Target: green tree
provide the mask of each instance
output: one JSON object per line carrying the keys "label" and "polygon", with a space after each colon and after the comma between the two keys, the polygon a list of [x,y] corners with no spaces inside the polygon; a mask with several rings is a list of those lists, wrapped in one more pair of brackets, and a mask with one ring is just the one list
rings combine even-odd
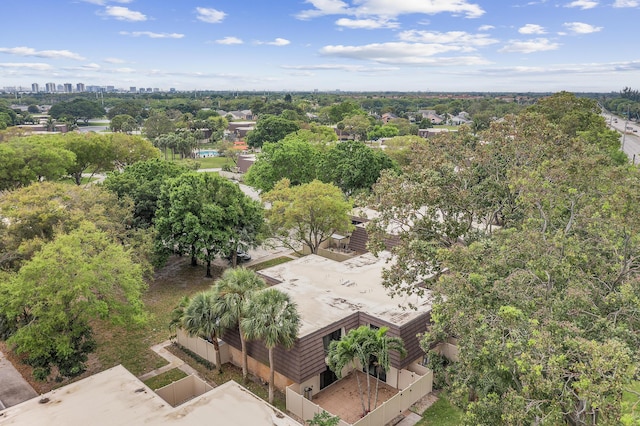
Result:
{"label": "green tree", "polygon": [[351,202],[347,201],[339,188],[331,184],[326,184],[317,180],[297,186],[292,186],[287,179],[283,179],[275,185],[274,189],[263,196],[263,200],[271,204],[271,208],[265,211],[266,218],[270,229],[270,234],[286,246],[298,252],[300,243],[309,247],[312,253],[317,254],[320,245],[335,233],[346,233],[353,229],[349,215],[352,208]]}
{"label": "green tree", "polygon": [[206,276],[211,277],[211,261],[217,256],[231,253],[231,244],[236,250],[238,243],[250,246],[258,241],[262,216],[262,210],[255,201],[242,193],[238,186],[216,174],[190,172],[182,174],[175,178],[169,179],[162,189],[156,212],[155,222],[158,233],[158,244],[168,250],[182,252],[191,252],[192,266],[197,264],[196,258],[204,260],[207,268]]}
{"label": "green tree", "polygon": [[340,188],[345,194],[350,195],[358,192],[369,191],[379,178],[382,171],[389,169],[395,171],[397,166],[384,151],[370,148],[362,142],[356,141],[345,141],[330,147],[322,157],[318,170],[319,179],[324,182],[332,183]]}
{"label": "green tree", "polygon": [[137,162],[120,171],[110,173],[103,183],[104,187],[116,193],[119,198],[130,197],[134,204],[134,226],[141,228],[148,228],[152,226],[162,185],[170,178],[174,178],[189,171],[187,167],[171,162],[156,158],[150,160]]}
{"label": "green tree", "polygon": [[274,399],[274,375],[275,371],[274,356],[274,349],[278,344],[288,349],[294,346],[300,327],[300,319],[296,305],[286,293],[274,288],[269,288],[253,294],[249,302],[248,310],[252,315],[242,318],[240,326],[248,340],[262,340],[268,351],[270,372],[269,383],[269,394],[268,400],[271,405]]}
{"label": "green tree", "polygon": [[372,337],[370,359],[373,359],[376,377],[376,386],[374,400],[374,410],[377,406],[379,385],[381,372],[386,375],[390,368],[390,360],[389,356],[391,351],[396,351],[403,359],[407,354],[403,340],[398,337],[391,337],[387,335],[388,327],[382,327],[377,329]]}
{"label": "green tree", "polygon": [[376,140],[382,138],[389,138],[393,137],[398,136],[399,132],[398,127],[391,125],[385,125],[381,126],[376,124],[367,134],[367,139],[372,140]]}
{"label": "green tree", "polygon": [[144,121],[143,130],[144,135],[150,140],[154,140],[158,137],[166,134],[171,133],[175,130],[175,125],[167,115],[165,111],[157,110],[152,110],[150,113],[148,118]]}
{"label": "green tree", "polygon": [[266,287],[265,281],[252,270],[244,268],[235,268],[226,270],[221,278],[215,282],[215,291],[218,296],[216,302],[216,309],[220,316],[220,324],[227,329],[238,328],[240,338],[242,355],[242,368],[243,378],[246,382],[248,369],[246,339],[245,333],[241,326],[244,318],[252,315],[252,312],[248,310],[248,304],[250,299],[255,292]]}
{"label": "green tree", "polygon": [[107,116],[111,121],[115,117],[119,115],[127,115],[133,117],[138,121],[138,117],[142,119],[147,118],[148,114],[142,101],[130,99],[126,99],[118,102],[107,111]]}
{"label": "green tree", "polygon": [[139,235],[129,229],[132,207],[126,199],[118,200],[115,195],[95,185],[84,188],[61,183],[44,182],[2,194],[0,198],[0,216],[5,219],[0,226],[0,268],[17,269],[46,243],[52,241],[57,232],[70,232],[78,228],[83,221],[91,219],[102,231],[132,247],[136,247],[136,253],[139,263],[150,254],[144,247],[146,239],[144,234]]}
{"label": "green tree", "polygon": [[262,147],[265,142],[278,142],[290,133],[297,131],[301,127],[295,122],[278,116],[266,114],[260,117],[257,122],[255,129],[249,132],[246,139],[247,143],[250,147],[258,148]]}
{"label": "green tree", "polygon": [[371,123],[367,117],[363,115],[353,115],[344,118],[341,122],[344,127],[344,131],[350,135],[354,136],[355,140],[361,141],[366,140],[367,134],[372,127]]}
{"label": "green tree", "polygon": [[73,133],[57,136],[50,137],[55,138],[67,149],[75,154],[75,162],[66,170],[72,176],[77,186],[82,184],[82,175],[90,169],[91,167],[92,171],[91,175],[112,169],[115,158],[114,151],[109,138],[105,135],[101,135],[93,132],[85,133]]}
{"label": "green tree", "polygon": [[142,275],[142,268],[131,260],[131,255],[105,233],[86,221],[78,229],[66,234],[61,234],[47,244],[7,282],[0,283],[0,310],[6,318],[18,326],[7,342],[19,354],[24,354],[27,363],[33,366],[35,379],[44,380],[50,375],[52,365],[57,367],[60,376],[74,376],[83,372],[88,353],[96,348],[91,333],[90,322],[97,319],[108,320],[119,324],[144,323],[146,317],[141,298],[145,285]]}
{"label": "green tree", "polygon": [[130,133],[138,128],[138,124],[133,116],[125,114],[120,114],[113,117],[110,122],[110,127],[113,132],[119,132]]}
{"label": "green tree", "polygon": [[107,170],[122,169],[139,161],[144,161],[160,157],[160,152],[154,147],[152,143],[143,137],[137,135],[119,134],[111,134],[106,135],[109,144],[112,150],[112,154],[114,159],[111,167]]}
{"label": "green tree", "polygon": [[191,336],[196,336],[204,338],[208,340],[213,344],[217,360],[217,367],[219,374],[223,373],[218,338],[221,337],[226,329],[221,322],[220,313],[217,309],[216,299],[217,295],[213,290],[198,293],[190,300],[188,305],[184,308],[184,312],[182,318],[182,326],[187,333]]}
{"label": "green tree", "polygon": [[317,177],[317,169],[320,158],[320,148],[316,145],[310,143],[294,134],[290,134],[281,141],[276,143],[265,142],[257,160],[251,167],[245,177],[247,184],[265,192],[270,191],[278,181],[287,177],[292,185],[298,185],[308,183]]}
{"label": "green tree", "polygon": [[338,426],[340,419],[338,416],[333,416],[326,411],[321,412],[323,413],[315,413],[313,418],[311,420],[307,420],[308,426]]}
{"label": "green tree", "polygon": [[[357,370],[369,365],[369,360],[371,352],[370,347],[373,341],[372,336],[373,331],[367,326],[362,326],[351,330],[339,340],[331,342],[329,348],[327,357],[328,361],[328,367],[335,373],[338,378],[342,378],[343,370],[347,367],[351,366],[351,371],[355,374],[358,387],[363,416],[368,412],[365,403],[365,396]],[[370,395],[369,375],[367,373],[368,395]]]}
{"label": "green tree", "polygon": [[50,116],[56,119],[70,119],[73,124],[76,124],[80,120],[87,124],[90,119],[102,117],[106,115],[104,108],[97,102],[81,98],[77,98],[70,101],[65,101],[54,104],[49,111]]}
{"label": "green tree", "polygon": [[73,152],[60,144],[49,143],[48,137],[32,136],[11,139],[8,143],[2,145],[0,150],[4,151],[0,163],[0,188],[11,189],[26,185],[32,182],[38,182],[44,180],[58,180],[66,174],[68,168],[73,164],[75,157]]}

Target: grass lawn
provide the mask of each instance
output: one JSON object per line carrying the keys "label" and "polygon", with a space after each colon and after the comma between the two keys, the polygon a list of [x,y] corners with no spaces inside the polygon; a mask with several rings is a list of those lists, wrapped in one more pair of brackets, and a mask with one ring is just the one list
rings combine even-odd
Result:
{"label": "grass lawn", "polygon": [[168,371],[157,376],[153,377],[149,379],[144,382],[147,386],[153,390],[156,390],[168,385],[185,377],[188,375],[178,368],[175,368]]}
{"label": "grass lawn", "polygon": [[[206,366],[202,364],[188,353],[183,350],[179,345],[175,344],[167,347],[167,350],[180,358],[193,368],[208,382],[213,385],[220,385],[228,381],[233,380],[242,385],[259,397],[267,401],[268,399],[268,385],[264,385],[250,375],[248,382],[244,383],[241,368],[235,366],[231,364],[224,364],[222,374],[218,373],[217,368],[210,369]],[[286,406],[285,395],[280,392],[276,389],[274,395],[274,401],[273,405],[279,409],[286,412]]]}
{"label": "grass lawn", "polygon": [[456,426],[462,423],[463,412],[448,401],[446,393],[443,392],[438,395],[439,399],[423,413],[423,419],[415,426]]}
{"label": "grass lawn", "polygon": [[[206,158],[188,159],[176,159],[175,162],[189,166],[193,165],[193,163],[198,163],[198,169],[217,168],[221,168],[226,165],[230,167],[235,167],[235,165],[229,158],[225,157],[204,157]],[[168,159],[172,158],[169,155]]]}
{"label": "grass lawn", "polygon": [[258,271],[264,269],[284,263],[288,262],[294,259],[284,256],[281,257],[279,257],[272,259],[256,264],[247,267],[247,269],[252,269],[250,270]]}

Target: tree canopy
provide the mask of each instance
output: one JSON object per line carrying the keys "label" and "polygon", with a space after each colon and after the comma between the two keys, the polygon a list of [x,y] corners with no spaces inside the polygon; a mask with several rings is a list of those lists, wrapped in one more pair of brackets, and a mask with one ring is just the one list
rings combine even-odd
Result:
{"label": "tree canopy", "polygon": [[49,111],[50,116],[56,119],[71,119],[74,124],[79,120],[87,123],[90,119],[102,117],[106,115],[105,109],[97,102],[81,98],[77,98],[69,101],[64,101],[54,104]]}
{"label": "tree canopy", "polygon": [[249,132],[246,139],[247,143],[250,147],[258,148],[263,146],[265,142],[278,142],[290,133],[294,132],[300,129],[300,126],[294,121],[274,115],[264,114],[258,120],[255,129]]}
{"label": "tree canopy", "polygon": [[237,185],[216,174],[189,172],[168,180],[162,188],[156,212],[155,224],[158,234],[158,242],[160,246],[171,251],[191,253],[193,265],[199,257],[207,264],[206,276],[211,277],[211,261],[218,255],[227,256],[240,247],[255,246],[259,240],[263,224],[263,215],[261,206],[243,193]]}
{"label": "tree canopy", "polygon": [[115,243],[107,234],[88,222],[83,222],[77,229],[65,234],[60,234],[50,242],[44,244],[37,254],[7,281],[0,283],[0,311],[9,326],[7,343],[13,347],[18,354],[25,354],[27,363],[34,367],[34,376],[41,381],[50,375],[52,366],[56,367],[60,376],[76,376],[84,371],[88,353],[96,348],[90,325],[90,320],[101,319],[123,324],[133,324],[146,321],[146,317],[141,298],[145,286],[142,268],[131,260],[130,256],[119,243]]}
{"label": "tree canopy", "polygon": [[[414,159],[401,175],[384,174],[370,199],[381,214],[369,228],[373,250],[393,223],[398,231],[399,245],[392,249],[397,261],[384,272],[384,281],[391,292],[420,292],[426,287],[434,292],[431,329],[421,340],[425,351],[454,336],[457,340],[460,360],[446,368],[444,379],[452,398],[465,409],[465,424],[617,424],[621,421],[621,392],[635,376],[639,360],[640,292],[637,258],[640,248],[638,229],[638,169],[615,159],[609,147],[592,134],[605,134],[605,123],[594,115],[592,102],[583,102],[564,92],[541,101],[539,107],[517,116],[508,116],[475,135],[468,129],[430,140],[427,144],[414,147]],[[566,115],[590,118],[578,131],[565,120]],[[432,363],[440,359],[432,352]]]}
{"label": "tree canopy", "polygon": [[363,191],[369,191],[379,178],[382,170],[397,170],[397,166],[384,151],[370,148],[362,142],[356,141],[346,141],[331,146],[320,158],[321,163],[318,167],[319,179],[328,183],[332,183],[340,188],[345,194],[349,195]]}
{"label": "tree canopy", "polygon": [[276,184],[273,190],[263,195],[263,200],[271,204],[271,208],[266,210],[265,214],[271,234],[286,246],[299,252],[299,244],[307,245],[313,254],[318,252],[321,243],[330,238],[332,234],[349,232],[352,228],[351,220],[349,215],[352,208],[351,202],[346,200],[340,189],[333,185],[314,180],[310,183],[297,186],[292,186],[286,178]]}
{"label": "tree canopy", "polygon": [[294,134],[290,134],[281,141],[276,143],[265,143],[257,160],[251,167],[246,175],[246,183],[262,191],[270,191],[278,181],[284,178],[288,178],[292,185],[298,185],[310,182],[317,177],[321,151],[318,145],[310,143]]}

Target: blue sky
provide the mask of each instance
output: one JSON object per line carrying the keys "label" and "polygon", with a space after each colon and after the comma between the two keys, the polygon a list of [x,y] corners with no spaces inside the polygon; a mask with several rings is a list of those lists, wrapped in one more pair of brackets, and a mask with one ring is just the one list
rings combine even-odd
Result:
{"label": "blue sky", "polygon": [[640,0],[303,0],[34,0],[6,2],[0,27],[0,87],[50,83],[152,87],[166,90],[171,87],[181,90],[294,90],[503,91],[546,91],[601,92],[618,91],[627,86],[640,88],[640,51],[635,45],[640,14]]}

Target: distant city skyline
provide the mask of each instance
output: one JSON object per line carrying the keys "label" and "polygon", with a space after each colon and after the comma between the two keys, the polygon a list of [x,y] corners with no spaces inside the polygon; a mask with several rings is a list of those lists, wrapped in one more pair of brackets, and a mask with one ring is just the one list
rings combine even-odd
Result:
{"label": "distant city skyline", "polygon": [[640,54],[632,46],[632,31],[640,17],[640,0],[536,0],[531,1],[459,0],[323,0],[235,1],[231,0],[163,2],[153,0],[34,0],[27,2],[10,2],[2,8],[6,18],[0,28],[0,88],[20,86],[31,90],[34,83],[44,92],[48,83],[73,85],[71,92],[80,91],[78,84],[101,87],[188,90],[347,91],[414,91],[549,92],[564,90],[579,92],[611,92],[640,83]]}

